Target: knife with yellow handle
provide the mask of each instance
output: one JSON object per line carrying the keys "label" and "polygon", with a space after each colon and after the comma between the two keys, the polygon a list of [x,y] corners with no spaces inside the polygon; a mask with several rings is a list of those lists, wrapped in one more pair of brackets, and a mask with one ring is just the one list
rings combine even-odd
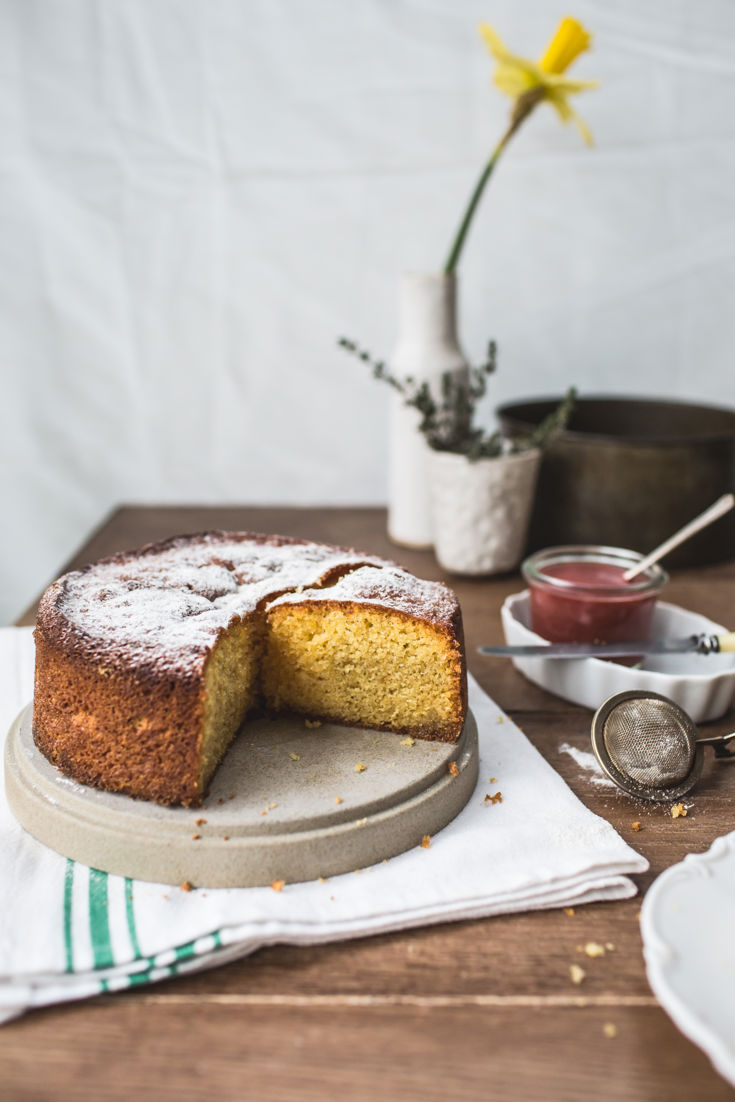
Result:
{"label": "knife with yellow handle", "polygon": [[721,653],[735,653],[735,631],[721,634],[695,634],[680,638],[615,642],[552,643],[521,645],[482,645],[477,648],[479,653],[490,656],[562,658],[599,657],[616,657],[649,654],[681,654],[692,653],[706,655]]}

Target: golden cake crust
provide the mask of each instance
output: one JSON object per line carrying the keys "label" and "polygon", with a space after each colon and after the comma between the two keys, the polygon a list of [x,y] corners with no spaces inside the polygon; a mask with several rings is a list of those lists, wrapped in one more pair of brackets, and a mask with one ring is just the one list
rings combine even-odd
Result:
{"label": "golden cake crust", "polygon": [[446,637],[457,674],[457,738],[466,712],[466,679],[460,608],[452,591],[439,583],[421,582],[388,561],[350,549],[276,536],[215,531],[170,539],[108,558],[61,577],[48,588],[40,604],[35,635],[37,652],[34,703],[34,736],[39,749],[66,774],[83,783],[168,803],[198,804],[204,794],[200,772],[208,669],[219,643],[236,624],[266,625],[267,610],[290,600],[318,600],[378,607],[430,624]]}

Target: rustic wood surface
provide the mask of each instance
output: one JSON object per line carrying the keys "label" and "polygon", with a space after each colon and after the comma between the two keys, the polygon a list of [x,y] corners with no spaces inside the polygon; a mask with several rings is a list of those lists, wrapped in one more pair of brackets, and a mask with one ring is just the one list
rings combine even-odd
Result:
{"label": "rustic wood surface", "polygon": [[[162,537],[214,527],[290,534],[354,546],[396,559],[418,575],[450,581],[462,602],[470,667],[482,685],[515,720],[589,808],[606,818],[651,863],[650,871],[637,879],[642,894],[632,900],[578,907],[573,915],[557,910],[451,924],[315,948],[274,947],[222,968],[140,990],[32,1013],[0,1029],[0,1099],[128,1099],[134,1091],[145,1097],[302,1100],[446,1099],[647,1100],[732,1098],[733,1091],[711,1068],[706,1057],[678,1032],[652,995],[645,976],[638,922],[641,896],[656,875],[689,853],[705,851],[715,838],[734,828],[735,766],[708,761],[687,818],[672,819],[666,807],[642,805],[593,783],[559,744],[588,749],[590,713],[555,698],[525,681],[507,661],[482,659],[474,651],[480,642],[502,641],[499,611],[504,596],[520,588],[518,575],[474,582],[445,576],[430,553],[397,549],[385,537],[385,513],[378,509],[187,507],[121,507],[94,533],[67,568]],[[735,563],[675,573],[668,599],[732,626],[735,621]],[[596,961],[580,957],[577,947],[588,940],[614,944],[615,949]],[[587,976],[581,988],[571,984],[568,965],[582,960]],[[733,729],[733,714],[707,727],[712,734]],[[618,1032],[610,1039],[602,1028],[610,1022]],[[32,624],[34,608],[18,622]]]}

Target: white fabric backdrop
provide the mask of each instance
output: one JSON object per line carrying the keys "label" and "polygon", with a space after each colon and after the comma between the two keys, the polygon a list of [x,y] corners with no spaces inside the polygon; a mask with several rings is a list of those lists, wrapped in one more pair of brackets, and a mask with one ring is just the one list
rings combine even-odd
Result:
{"label": "white fabric backdrop", "polygon": [[[0,291],[2,584],[0,622],[16,614],[109,507],[121,501],[378,502],[384,500],[386,391],[334,346],[339,334],[358,336],[379,354],[390,350],[395,334],[395,283],[401,269],[440,268],[468,193],[507,116],[508,103],[489,83],[492,66],[475,27],[486,18],[519,53],[539,54],[565,8],[551,0],[108,0],[0,0]],[[490,335],[500,342],[500,365],[492,402],[564,389],[664,394],[733,404],[735,233],[735,4],[730,0],[579,0],[571,10],[595,32],[595,49],[574,67],[580,77],[600,77],[604,86],[576,101],[598,140],[592,152],[544,106],[520,134],[487,193],[461,266],[461,328],[466,351],[478,359]]]}

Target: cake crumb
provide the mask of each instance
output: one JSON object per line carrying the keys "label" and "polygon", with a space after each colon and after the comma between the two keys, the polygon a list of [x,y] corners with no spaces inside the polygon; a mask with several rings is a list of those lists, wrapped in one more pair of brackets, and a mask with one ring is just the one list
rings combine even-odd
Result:
{"label": "cake crumb", "polygon": [[218,798],[217,802],[219,806],[220,805],[224,804],[224,798]]}
{"label": "cake crumb", "polygon": [[454,777],[458,776],[459,772],[458,765],[456,761],[451,761],[448,765],[448,770],[450,774]]}
{"label": "cake crumb", "polygon": [[367,767],[362,762],[358,762],[354,768],[355,772],[361,773],[361,772],[365,771]]}
{"label": "cake crumb", "polygon": [[614,951],[615,948],[614,943],[608,942],[604,944],[607,951]]}
{"label": "cake crumb", "polygon": [[265,809],[260,812],[261,817],[267,815],[267,809]]}
{"label": "cake crumb", "polygon": [[190,892],[194,889],[194,885],[188,881],[184,881],[180,886],[180,890],[186,892]]}
{"label": "cake crumb", "polygon": [[421,848],[428,849],[431,845],[431,836],[427,834],[423,836],[420,844]]}
{"label": "cake crumb", "polygon": [[500,791],[499,791],[492,795],[488,793],[485,796],[483,801],[487,804],[491,804],[502,803],[503,799]]}
{"label": "cake crumb", "polygon": [[585,978],[586,974],[583,968],[577,964],[572,964],[569,966],[569,970],[571,981],[576,985],[580,985]]}
{"label": "cake crumb", "polygon": [[297,761],[301,760],[301,756],[298,754],[294,752],[289,752],[289,756],[293,761]]}
{"label": "cake crumb", "polygon": [[400,741],[400,745],[405,746],[412,747],[415,743],[415,739],[409,736]]}
{"label": "cake crumb", "polygon": [[618,1032],[617,1027],[614,1023],[610,1022],[606,1022],[603,1026],[603,1033],[605,1037],[611,1039],[616,1037]]}
{"label": "cake crumb", "polygon": [[489,782],[487,783],[493,784],[497,783],[497,778],[493,776],[489,778]]}
{"label": "cake crumb", "polygon": [[202,817],[200,817],[195,820],[195,824],[196,826],[200,826],[206,824],[207,820]]}
{"label": "cake crumb", "polygon": [[321,883],[326,883],[327,881],[325,877],[321,876],[318,877],[318,882]]}
{"label": "cake crumb", "polygon": [[230,800],[235,798],[235,792],[233,791],[228,794],[228,799],[230,799]]}
{"label": "cake crumb", "polygon": [[191,835],[193,841],[194,840],[200,840],[201,838],[201,834],[197,833],[195,833]]}
{"label": "cake crumb", "polygon": [[634,821],[631,825],[633,830],[638,833],[641,829],[641,825],[640,821]]}
{"label": "cake crumb", "polygon": [[574,916],[575,912],[574,908],[572,907],[567,907],[563,909],[565,914],[568,916]]}
{"label": "cake crumb", "polygon": [[223,835],[222,838],[222,840],[226,842],[227,841],[229,840],[229,836],[227,835]]}
{"label": "cake crumb", "polygon": [[672,818],[685,817],[687,816],[687,810],[683,803],[679,803],[672,806],[670,812]]}
{"label": "cake crumb", "polygon": [[340,804],[343,802],[342,797],[338,796],[337,795],[335,802],[337,803],[335,804]]}
{"label": "cake crumb", "polygon": [[504,722],[504,716],[501,714],[496,717],[496,723],[501,724]]}
{"label": "cake crumb", "polygon": [[603,957],[606,952],[605,946],[599,943],[593,941],[589,941],[583,946],[583,951],[589,958],[596,958]]}
{"label": "cake crumb", "polygon": [[269,805],[269,810],[274,809],[278,806],[276,802],[272,801]]}
{"label": "cake crumb", "polygon": [[309,729],[313,729],[318,728],[322,726],[322,720],[312,720],[308,718],[304,720],[305,727]]}
{"label": "cake crumb", "polygon": [[277,879],[272,882],[271,887],[273,891],[280,892],[283,890],[286,881]]}

